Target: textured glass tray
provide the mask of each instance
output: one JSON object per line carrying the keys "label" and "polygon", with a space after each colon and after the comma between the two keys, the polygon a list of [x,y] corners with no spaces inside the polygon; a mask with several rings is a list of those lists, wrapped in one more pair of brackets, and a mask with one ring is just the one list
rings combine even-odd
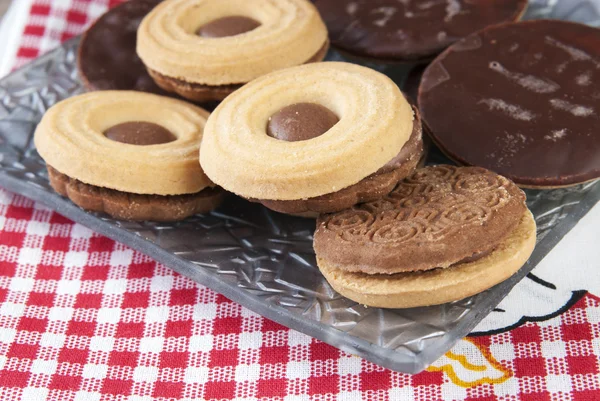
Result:
{"label": "textured glass tray", "polygon": [[[568,190],[528,191],[528,203],[536,217],[539,229],[539,243],[528,264],[509,280],[483,293],[459,302],[433,307],[398,310],[366,308],[338,295],[323,278],[316,267],[312,244],[314,221],[282,215],[234,197],[214,213],[196,216],[176,224],[135,223],[118,221],[99,215],[87,213],[52,191],[49,185],[44,164],[34,148],[32,138],[35,127],[45,110],[56,102],[82,91],[75,68],[75,58],[78,40],[73,40],[0,81],[0,185],[50,206],[60,213],[105,235],[139,250],[179,272],[266,317],[393,370],[411,373],[419,372],[446,352],[459,339],[467,335],[552,248],[600,198],[600,181]],[[536,1],[529,11],[539,17],[552,11],[555,1]],[[444,161],[435,150],[430,156],[429,163]],[[581,14],[590,22],[590,11]]]}

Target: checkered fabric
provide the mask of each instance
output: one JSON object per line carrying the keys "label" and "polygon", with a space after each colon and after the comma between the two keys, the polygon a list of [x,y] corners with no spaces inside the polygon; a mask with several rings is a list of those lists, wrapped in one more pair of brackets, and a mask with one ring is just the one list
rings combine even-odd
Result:
{"label": "checkered fabric", "polygon": [[[0,400],[121,401],[180,400],[268,400],[295,401],[422,400],[515,401],[519,400],[600,401],[600,299],[588,294],[562,315],[542,322],[530,323],[501,334],[465,339],[427,371],[415,376],[392,372],[272,322],[179,275],[139,253],[87,229],[30,200],[0,189]],[[109,6],[120,1],[96,0],[34,0],[17,62],[26,62],[79,32]]]}

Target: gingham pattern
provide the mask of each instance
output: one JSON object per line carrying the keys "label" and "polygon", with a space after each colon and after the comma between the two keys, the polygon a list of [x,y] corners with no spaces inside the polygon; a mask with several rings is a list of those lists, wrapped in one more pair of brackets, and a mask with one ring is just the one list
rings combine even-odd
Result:
{"label": "gingham pattern", "polygon": [[22,197],[0,189],[0,400],[136,400],[164,399],[324,400],[596,400],[600,399],[600,300],[591,296],[585,297],[565,314],[546,322],[531,323],[507,333],[475,339],[513,376],[502,383],[478,385],[466,388],[456,385],[444,372],[427,372],[413,376],[389,371],[265,319],[176,273],[144,256],[70,221],[42,206]]}
{"label": "gingham pattern", "polygon": [[[427,372],[412,376],[386,370],[265,319],[166,268],[144,256],[72,222],[34,202],[0,189],[0,400],[63,400],[82,401],[127,400],[131,401],[220,399],[304,401],[405,400],[492,400],[505,401],[528,400],[600,400],[600,300],[589,294],[563,315],[545,322],[529,323],[508,333],[471,339],[482,352],[473,352],[453,369]],[[19,53],[20,64],[57,45],[62,40],[78,33],[112,1],[82,0],[35,1]],[[478,362],[483,356],[496,361],[507,376],[501,380],[489,380],[483,384],[468,383],[481,369]]]}

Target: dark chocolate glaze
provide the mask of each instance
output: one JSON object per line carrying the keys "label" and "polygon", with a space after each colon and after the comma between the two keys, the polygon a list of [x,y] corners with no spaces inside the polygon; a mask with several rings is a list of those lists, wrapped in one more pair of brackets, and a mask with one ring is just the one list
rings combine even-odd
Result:
{"label": "dark chocolate glaze", "polygon": [[419,64],[411,69],[403,83],[402,90],[405,95],[409,100],[412,104],[417,104],[418,90],[421,80],[423,74],[427,66],[426,64]]}
{"label": "dark chocolate glaze", "polygon": [[459,41],[436,59],[425,71],[419,89],[419,103],[424,121],[435,141],[449,157],[461,163],[485,167],[505,176],[525,187],[552,187],[572,185],[600,177],[600,34],[599,29],[569,22],[538,20],[492,27]]}
{"label": "dark chocolate glaze", "polygon": [[251,18],[242,16],[231,16],[227,17],[224,17],[210,22],[200,27],[196,32],[197,35],[209,38],[217,38],[234,36],[254,30],[261,25],[259,22]]}
{"label": "dark chocolate glaze", "polygon": [[323,134],[333,127],[340,120],[334,113],[324,106],[314,103],[297,103],[283,108],[270,117],[267,126],[267,134],[272,137],[281,140],[293,142],[311,139],[319,136]]}
{"label": "dark chocolate glaze", "polygon": [[144,65],[136,53],[136,37],[138,27],[142,20],[161,0],[130,0],[110,10],[99,18],[88,30],[83,36],[80,44],[78,56],[78,68],[83,81],[89,90],[134,90],[164,95],[169,94],[157,86],[148,74]]}
{"label": "dark chocolate glaze", "polygon": [[410,61],[428,59],[437,54],[457,40],[490,25],[517,20],[523,13],[527,4],[527,0],[334,0],[316,0],[315,3],[327,25],[333,45],[357,56],[389,60]]}
{"label": "dark chocolate glaze", "polygon": [[127,122],[116,125],[106,130],[104,134],[107,138],[117,142],[142,146],[168,143],[176,140],[178,138],[171,132],[160,125],[148,122],[138,121]]}

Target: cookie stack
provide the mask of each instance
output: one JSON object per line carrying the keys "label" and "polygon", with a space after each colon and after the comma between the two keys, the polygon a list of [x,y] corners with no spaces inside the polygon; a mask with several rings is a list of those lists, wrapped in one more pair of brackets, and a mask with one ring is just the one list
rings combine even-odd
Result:
{"label": "cookie stack", "polygon": [[[526,263],[536,243],[536,225],[520,187],[550,188],[574,185],[600,177],[600,150],[596,130],[600,99],[594,85],[600,71],[599,30],[560,21],[516,22],[525,11],[526,0],[465,1],[320,0],[246,0],[132,0],[107,12],[83,36],[77,60],[83,83],[91,92],[63,101],[50,109],[36,131],[35,144],[48,166],[50,185],[86,210],[104,212],[118,219],[173,221],[217,208],[228,192],[281,213],[318,219],[313,243],[319,269],[336,291],[357,302],[376,307],[404,308],[456,301],[480,292],[510,277]],[[414,81],[414,102],[409,102],[393,80],[376,70],[348,62],[323,62],[330,44],[350,58],[367,59],[371,63],[420,63],[423,77]],[[443,165],[424,167],[426,156],[423,131],[459,166]],[[195,104],[219,103],[211,114]]]}

